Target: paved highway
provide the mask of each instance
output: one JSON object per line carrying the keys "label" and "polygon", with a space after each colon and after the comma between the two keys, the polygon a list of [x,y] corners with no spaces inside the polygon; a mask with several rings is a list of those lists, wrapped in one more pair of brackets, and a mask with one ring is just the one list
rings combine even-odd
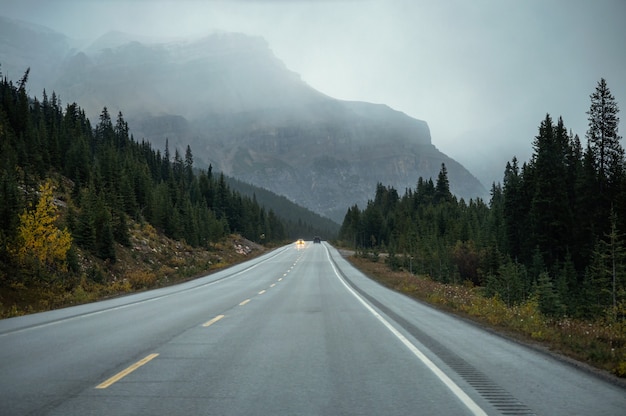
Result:
{"label": "paved highway", "polygon": [[180,285],[81,306],[0,321],[0,415],[457,415],[626,415],[626,390],[560,361],[445,314],[378,285],[353,268],[331,246],[307,242],[303,247],[287,246],[232,268]]}

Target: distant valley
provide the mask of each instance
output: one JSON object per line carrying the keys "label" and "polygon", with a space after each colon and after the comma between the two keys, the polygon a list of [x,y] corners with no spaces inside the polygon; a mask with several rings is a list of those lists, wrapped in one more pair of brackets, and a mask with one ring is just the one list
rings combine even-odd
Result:
{"label": "distant valley", "polygon": [[373,195],[377,182],[393,186],[401,192],[415,186],[419,177],[436,179],[442,163],[446,164],[452,192],[466,199],[487,196],[485,188],[467,169],[438,150],[432,143],[427,123],[382,105],[337,100],[314,90],[273,55],[269,46],[263,39],[240,34],[220,33],[192,41],[152,42],[115,32],[106,35],[89,45],[77,47],[71,39],[48,29],[0,18],[0,71],[16,81],[30,67],[29,92],[39,97],[45,87],[49,95],[53,89],[64,103],[77,102],[95,122],[105,105],[112,116],[123,113],[135,138],[148,140],[157,148],[164,149],[166,139],[171,153],[176,149],[183,153],[187,145],[191,145],[196,165],[214,168],[240,180],[276,192],[305,207],[340,223],[348,207],[357,204],[363,208]]}

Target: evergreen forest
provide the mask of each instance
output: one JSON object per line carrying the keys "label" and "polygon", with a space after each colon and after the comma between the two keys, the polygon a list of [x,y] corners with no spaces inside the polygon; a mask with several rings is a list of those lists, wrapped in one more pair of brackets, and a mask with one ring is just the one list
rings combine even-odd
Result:
{"label": "evergreen forest", "polygon": [[44,90],[42,100],[28,96],[26,87],[29,73],[29,69],[16,84],[4,78],[0,83],[0,283],[21,282],[26,283],[67,281],[67,276],[79,275],[78,254],[84,252],[110,264],[116,262],[116,245],[129,246],[129,222],[148,224],[171,239],[183,241],[192,246],[207,248],[232,233],[257,243],[276,244],[305,233],[318,233],[316,226],[305,221],[284,220],[258,203],[254,196],[244,196],[230,187],[224,175],[213,173],[211,167],[203,171],[194,167],[192,150],[188,147],[183,155],[176,149],[172,155],[167,144],[163,152],[156,150],[146,141],[135,141],[121,112],[114,118],[104,107],[94,128],[83,110],[75,103],[64,106],[54,92],[49,96]]}
{"label": "evergreen forest", "polygon": [[540,123],[537,136],[532,140],[533,153],[529,161],[521,164],[515,157],[505,165],[503,182],[492,184],[490,201],[457,199],[450,191],[446,168],[443,164],[436,180],[419,178],[415,189],[406,189],[402,196],[392,187],[378,183],[373,199],[364,207],[353,206],[347,210],[339,235],[344,244],[354,247],[361,253],[378,259],[378,253],[388,253],[387,262],[392,269],[404,269],[414,274],[427,275],[438,282],[465,284],[483,288],[485,296],[499,298],[510,306],[536,299],[542,312],[548,316],[567,316],[579,318],[595,318],[609,315],[623,320],[626,307],[626,175],[623,150],[618,133],[619,108],[605,81],[601,79],[591,95],[585,144],[568,130],[561,117],[556,121],[548,114]]}

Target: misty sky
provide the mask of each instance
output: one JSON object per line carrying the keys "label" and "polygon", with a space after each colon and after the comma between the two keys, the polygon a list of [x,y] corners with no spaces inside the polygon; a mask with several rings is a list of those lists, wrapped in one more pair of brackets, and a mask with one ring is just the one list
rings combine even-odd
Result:
{"label": "misty sky", "polygon": [[[525,161],[532,151],[531,143],[545,114],[550,113],[555,120],[562,114],[566,126],[584,140],[590,96],[601,76],[605,78],[622,111],[626,111],[626,0],[445,0],[370,0],[355,1],[275,0],[220,1],[200,0],[165,1],[153,0],[1,0],[0,14],[50,27],[73,38],[90,41],[113,29],[139,35],[182,38],[206,35],[216,30],[241,32],[265,37],[277,57],[313,87],[335,98],[381,103],[428,122],[433,142],[440,150],[464,164],[489,187],[492,181],[500,181],[505,163],[515,155]],[[496,160],[497,177],[490,168]]]}

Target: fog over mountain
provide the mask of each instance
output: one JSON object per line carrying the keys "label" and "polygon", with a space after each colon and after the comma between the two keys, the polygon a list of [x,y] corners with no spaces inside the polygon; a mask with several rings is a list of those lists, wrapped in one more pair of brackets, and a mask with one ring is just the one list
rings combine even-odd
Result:
{"label": "fog over mountain", "polygon": [[[601,77],[605,79],[622,108],[626,100],[626,51],[622,44],[626,36],[626,0],[527,0],[523,1],[463,0],[432,1],[428,0],[307,0],[289,1],[267,0],[87,0],[3,0],[0,14],[52,28],[71,37],[71,45],[90,54],[94,49],[86,49],[98,38],[110,31],[133,34],[130,39],[145,43],[176,39],[197,39],[216,32],[243,33],[264,38],[276,56],[313,88],[337,99],[385,104],[412,117],[428,121],[434,145],[443,152],[462,163],[487,186],[502,181],[505,164],[515,155],[523,162],[532,154],[532,142],[545,115],[562,116],[566,126],[585,143],[589,97]],[[11,72],[11,78],[20,78],[23,69]]]}
{"label": "fog over mountain", "polygon": [[[4,31],[0,54],[3,73],[19,75],[27,67],[32,67],[29,91],[37,96],[45,88],[55,91],[64,103],[77,101],[95,122],[105,105],[113,118],[122,111],[136,139],[146,139],[163,150],[167,139],[172,155],[177,150],[183,155],[187,144],[191,145],[196,165],[213,167],[239,179],[279,193],[304,206],[340,222],[348,207],[356,203],[363,207],[372,196],[377,182],[394,186],[402,193],[407,188],[414,188],[419,177],[436,179],[442,163],[446,164],[452,192],[467,199],[486,196],[486,190],[475,177],[457,162],[440,152],[432,143],[427,122],[410,117],[385,105],[338,100],[320,93],[302,81],[299,75],[289,70],[273,53],[265,39],[234,33],[218,33],[194,40],[165,42],[153,42],[117,32],[108,33],[82,49],[72,48],[72,40],[55,32],[5,19],[1,22]],[[33,48],[49,51],[45,56],[30,53]]]}

